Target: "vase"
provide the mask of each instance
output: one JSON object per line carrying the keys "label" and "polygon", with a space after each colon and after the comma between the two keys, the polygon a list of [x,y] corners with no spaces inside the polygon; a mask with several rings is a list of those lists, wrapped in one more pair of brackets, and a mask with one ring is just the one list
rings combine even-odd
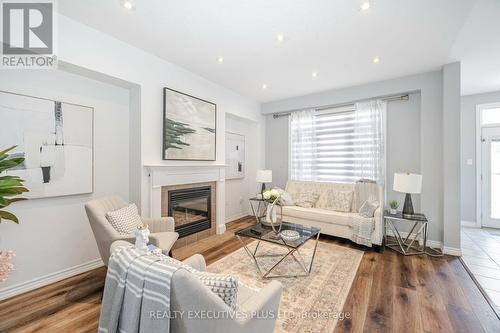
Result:
{"label": "vase", "polygon": [[393,215],[397,214],[397,209],[392,209],[391,207],[390,212],[390,214],[394,214]]}
{"label": "vase", "polygon": [[275,206],[274,204],[268,204],[266,210],[266,222],[269,224],[276,224],[277,222],[277,216]]}

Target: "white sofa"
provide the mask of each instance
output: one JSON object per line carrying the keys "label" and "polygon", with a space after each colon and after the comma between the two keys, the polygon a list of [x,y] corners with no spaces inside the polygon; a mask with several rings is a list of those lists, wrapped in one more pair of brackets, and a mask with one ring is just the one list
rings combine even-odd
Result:
{"label": "white sofa", "polygon": [[[351,208],[351,212],[342,212],[325,209],[327,208],[326,196],[320,195],[330,190],[347,191],[353,191],[355,198],[355,184],[323,182],[297,181],[291,180],[287,182],[286,191],[293,197],[300,192],[313,192],[320,196],[314,208],[306,208],[295,206],[283,206],[282,209],[283,220],[289,222],[308,225],[321,228],[321,234],[326,234],[349,239],[352,233],[350,226],[354,218],[359,219],[365,219],[365,217],[360,216],[356,210]],[[375,190],[371,194],[380,204],[374,215],[374,228],[371,239],[372,244],[381,246],[383,234],[383,220],[384,194],[382,186],[374,186]]]}

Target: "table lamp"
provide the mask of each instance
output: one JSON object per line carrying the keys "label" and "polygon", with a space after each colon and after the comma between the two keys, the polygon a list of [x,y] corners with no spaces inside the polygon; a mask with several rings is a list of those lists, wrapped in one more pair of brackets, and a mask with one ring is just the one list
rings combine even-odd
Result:
{"label": "table lamp", "polygon": [[265,189],[265,183],[271,183],[272,181],[272,170],[258,170],[257,172],[256,181],[262,183],[261,193],[262,195]]}
{"label": "table lamp", "polygon": [[394,179],[393,190],[401,193],[405,193],[405,199],[402,213],[403,217],[408,218],[412,218],[414,215],[413,205],[412,203],[411,194],[417,194],[421,193],[422,183],[422,175],[418,174],[408,173],[394,173]]}

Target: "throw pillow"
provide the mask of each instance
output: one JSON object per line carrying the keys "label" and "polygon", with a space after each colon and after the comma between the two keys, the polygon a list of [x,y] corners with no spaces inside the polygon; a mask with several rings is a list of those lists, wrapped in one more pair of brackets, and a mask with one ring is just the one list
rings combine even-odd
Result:
{"label": "throw pillow", "polygon": [[374,213],[377,209],[379,207],[379,203],[376,201],[372,201],[366,200],[362,205],[360,208],[359,213],[359,215],[365,217],[370,218],[374,217]]}
{"label": "throw pillow", "polygon": [[307,208],[313,208],[316,203],[319,197],[319,195],[315,193],[309,192],[300,192],[298,193],[297,193],[294,199],[295,203],[295,205],[300,207]]}
{"label": "throw pillow", "polygon": [[235,310],[237,304],[238,282],[238,278],[234,276],[226,274],[221,274],[206,272],[202,272],[198,271],[194,273],[197,278],[203,283],[213,292],[218,296],[228,305],[231,310]]}
{"label": "throw pillow", "polygon": [[106,213],[105,215],[107,219],[116,231],[124,235],[128,235],[132,234],[137,230],[137,226],[142,222],[140,217],[138,213],[138,210],[135,204],[131,204],[115,211]]}
{"label": "throw pillow", "polygon": [[350,212],[351,210],[353,195],[353,191],[347,191],[330,190],[328,193],[328,201],[326,209],[331,210],[343,212]]}
{"label": "throw pillow", "polygon": [[237,302],[238,284],[239,286],[238,278],[234,276],[226,274],[221,274],[199,271],[186,264],[171,257],[165,256],[164,261],[165,261],[182,268],[193,274],[205,285],[225,302],[232,310],[236,309]]}
{"label": "throw pillow", "polygon": [[283,206],[291,206],[295,205],[295,203],[292,197],[289,193],[284,190],[280,188],[275,188],[278,192],[280,195],[279,203]]}

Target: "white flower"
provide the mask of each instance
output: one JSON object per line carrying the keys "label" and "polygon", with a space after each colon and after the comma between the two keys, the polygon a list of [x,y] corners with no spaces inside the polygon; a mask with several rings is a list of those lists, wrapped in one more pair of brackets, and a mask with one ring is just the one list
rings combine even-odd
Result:
{"label": "white flower", "polygon": [[281,195],[280,194],[279,191],[275,189],[272,189],[270,192],[272,196],[273,196],[277,198]]}
{"label": "white flower", "polygon": [[263,198],[267,200],[271,198],[271,194],[270,191],[267,191],[263,193]]}

